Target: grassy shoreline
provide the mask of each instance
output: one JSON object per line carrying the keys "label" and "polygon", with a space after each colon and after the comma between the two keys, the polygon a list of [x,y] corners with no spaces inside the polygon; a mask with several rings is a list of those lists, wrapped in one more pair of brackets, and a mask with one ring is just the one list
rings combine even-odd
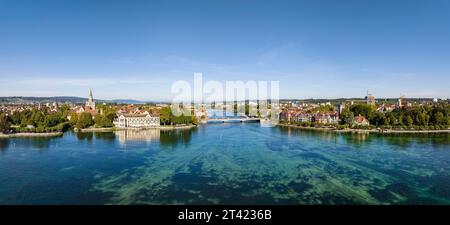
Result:
{"label": "grassy shoreline", "polygon": [[278,124],[278,126],[285,127],[289,127],[306,130],[312,130],[328,132],[350,133],[370,133],[389,134],[396,133],[409,134],[430,133],[450,133],[450,129],[444,130],[406,130],[384,129],[354,129],[350,128],[341,130],[334,128],[330,128],[310,127],[306,127],[294,125],[286,124]]}

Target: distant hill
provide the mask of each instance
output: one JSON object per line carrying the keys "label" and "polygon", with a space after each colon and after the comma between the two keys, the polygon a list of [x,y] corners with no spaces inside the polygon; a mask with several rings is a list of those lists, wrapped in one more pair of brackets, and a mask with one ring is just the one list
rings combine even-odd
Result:
{"label": "distant hill", "polygon": [[[63,103],[71,103],[75,104],[87,102],[87,98],[78,97],[72,96],[65,96],[43,97],[34,97],[14,96],[8,97],[0,97],[0,104],[13,104],[11,103],[20,104],[29,104],[54,102]],[[95,99],[96,102],[101,103],[107,103],[130,104],[140,104],[151,103],[151,101],[142,101],[130,99],[121,99],[107,100]]]}
{"label": "distant hill", "polygon": [[149,102],[145,101],[141,101],[130,99],[116,99],[109,101],[112,102],[120,104],[144,104]]}
{"label": "distant hill", "polygon": [[[79,103],[83,103],[88,99],[86,98],[77,97],[69,96],[64,96],[44,97],[30,97],[16,96],[13,96],[9,97],[0,97],[0,103],[19,103],[23,104],[42,103],[52,102],[65,103],[75,103],[73,104]],[[108,102],[110,101],[96,99],[95,101],[100,102]]]}

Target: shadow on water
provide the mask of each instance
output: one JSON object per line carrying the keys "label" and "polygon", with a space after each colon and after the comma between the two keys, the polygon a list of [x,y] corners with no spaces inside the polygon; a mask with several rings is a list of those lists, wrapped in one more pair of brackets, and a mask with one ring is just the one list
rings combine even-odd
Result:
{"label": "shadow on water", "polygon": [[281,134],[289,136],[289,137],[300,136],[307,138],[318,138],[322,140],[331,142],[335,142],[338,136],[336,133],[330,131],[314,130],[309,130],[296,128],[288,127],[280,127],[279,125],[278,129]]}
{"label": "shadow on water", "polygon": [[49,149],[51,141],[55,139],[59,139],[62,137],[31,137],[33,138],[29,138],[25,139],[28,145],[30,145],[34,148],[40,150],[45,150]]}
{"label": "shadow on water", "polygon": [[104,140],[109,142],[113,142],[116,138],[116,134],[113,132],[98,132],[94,133],[94,135],[96,140]]}
{"label": "shadow on water", "polygon": [[197,131],[197,127],[192,129],[180,130],[161,130],[160,133],[160,142],[161,146],[166,147],[176,147],[181,144],[184,144],[186,147],[190,143],[193,133]]}
{"label": "shadow on water", "polygon": [[52,142],[53,141],[58,139],[62,139],[62,136],[59,136],[55,137],[16,137],[12,139],[10,138],[0,139],[0,152],[4,152],[10,148],[11,144],[15,147],[31,148],[37,150],[42,151],[47,150],[49,149]]}
{"label": "shadow on water", "polygon": [[345,143],[346,144],[354,147],[358,149],[362,149],[367,145],[373,142],[374,141],[374,137],[369,133],[341,133],[343,134],[339,134]]}
{"label": "shadow on water", "polygon": [[78,140],[82,141],[86,140],[90,143],[92,143],[92,142],[94,135],[92,132],[77,132],[76,135]]}
{"label": "shadow on water", "polygon": [[5,152],[8,148],[10,143],[9,138],[0,138],[0,152]]}
{"label": "shadow on water", "polygon": [[301,137],[307,139],[320,139],[320,141],[325,141],[329,143],[338,143],[343,142],[347,144],[356,148],[364,148],[368,144],[370,144],[373,140],[369,133],[337,133],[333,131],[313,130],[301,129],[297,128],[285,127],[279,127],[280,134],[286,135],[290,137],[294,137],[296,136]]}
{"label": "shadow on water", "polygon": [[330,131],[314,130],[309,130],[287,127],[279,127],[280,133],[290,137],[294,137],[296,136],[306,138],[313,138],[323,140],[321,141],[333,142],[337,143],[342,141],[348,145],[358,149],[363,149],[368,145],[372,145],[375,143],[386,144],[389,146],[393,146],[398,147],[395,149],[407,149],[416,144],[421,145],[430,145],[437,149],[447,150],[450,143],[450,134],[446,133],[442,134],[431,133],[405,134],[397,133],[387,134],[365,133],[335,133]]}
{"label": "shadow on water", "polygon": [[395,146],[401,149],[406,149],[416,144],[421,145],[431,145],[435,149],[440,149],[445,150],[449,149],[450,139],[450,134],[442,134],[428,133],[430,134],[425,133],[421,134],[419,133],[417,134],[397,134],[377,135],[381,138],[383,138],[387,144]]}

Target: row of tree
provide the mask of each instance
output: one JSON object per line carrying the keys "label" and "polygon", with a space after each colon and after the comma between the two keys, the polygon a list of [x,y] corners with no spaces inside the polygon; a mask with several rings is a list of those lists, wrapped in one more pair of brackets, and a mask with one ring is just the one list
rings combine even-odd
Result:
{"label": "row of tree", "polygon": [[446,103],[438,103],[440,104],[428,105],[418,105],[410,107],[406,107],[398,108],[388,112],[382,112],[376,111],[375,106],[364,104],[358,104],[344,109],[340,116],[341,124],[352,125],[354,120],[354,117],[360,115],[364,116],[369,120],[370,124],[379,127],[409,128],[423,128],[446,129],[450,124],[450,104]]}
{"label": "row of tree", "polygon": [[114,127],[113,122],[116,117],[115,113],[98,114],[94,118],[90,113],[84,112],[80,114],[72,113],[70,116],[70,121],[73,126],[79,129],[82,129],[87,128],[93,126],[97,128],[99,128]]}
{"label": "row of tree", "polygon": [[185,124],[183,125],[194,124],[198,124],[197,118],[196,118],[192,112],[191,115],[188,115],[174,116],[170,107],[165,107],[161,109],[160,114],[160,121],[161,125],[180,125]]}
{"label": "row of tree", "polygon": [[6,132],[12,130],[19,132],[45,132],[64,131],[70,128],[70,125],[67,119],[67,116],[69,112],[69,105],[61,105],[60,111],[53,113],[49,113],[46,107],[39,109],[30,109],[19,112],[15,112],[9,115],[3,114],[0,120],[1,132]]}

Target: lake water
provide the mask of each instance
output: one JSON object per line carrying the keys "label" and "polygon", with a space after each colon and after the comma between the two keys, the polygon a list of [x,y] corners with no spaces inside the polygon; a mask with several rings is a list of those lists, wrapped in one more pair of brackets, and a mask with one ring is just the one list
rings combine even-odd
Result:
{"label": "lake water", "polygon": [[87,133],[83,134],[67,133],[61,138],[24,138],[0,139],[0,204],[450,204],[450,135],[398,135],[384,136],[373,134],[342,134],[296,130],[291,128],[262,128],[256,123],[206,124],[191,130],[165,131],[154,130],[138,131],[122,131],[114,133]]}

